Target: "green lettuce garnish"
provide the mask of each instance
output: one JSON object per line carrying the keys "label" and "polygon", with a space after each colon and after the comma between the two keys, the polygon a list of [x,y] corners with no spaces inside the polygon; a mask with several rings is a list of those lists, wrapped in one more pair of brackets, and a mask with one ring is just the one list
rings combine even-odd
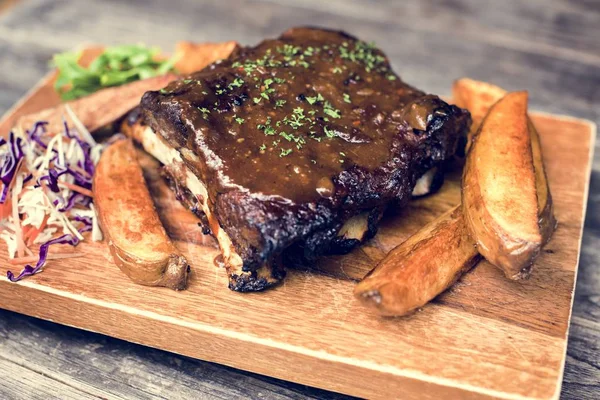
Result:
{"label": "green lettuce garnish", "polygon": [[174,67],[175,59],[161,60],[157,58],[161,51],[157,48],[150,48],[143,45],[121,45],[108,48],[86,68],[77,64],[82,52],[68,52],[57,54],[53,57],[52,65],[58,69],[58,76],[53,87],[64,101],[76,99],[88,95],[106,87],[117,86],[134,81],[145,79],[172,71]]}

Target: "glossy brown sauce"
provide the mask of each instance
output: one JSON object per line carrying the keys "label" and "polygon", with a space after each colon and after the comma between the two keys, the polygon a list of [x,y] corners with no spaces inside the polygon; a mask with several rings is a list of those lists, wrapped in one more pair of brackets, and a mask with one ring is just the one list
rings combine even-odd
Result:
{"label": "glossy brown sauce", "polygon": [[[427,126],[427,119],[431,112],[421,93],[404,84],[391,70],[387,59],[382,52],[372,46],[340,33],[300,28],[289,31],[278,39],[265,41],[255,47],[241,49],[234,55],[163,89],[162,105],[167,107],[174,101],[182,110],[183,121],[188,133],[188,144],[203,161],[203,178],[222,191],[235,188],[262,194],[280,196],[295,202],[302,202],[331,197],[336,190],[334,177],[355,165],[370,170],[380,167],[389,158],[393,147],[403,145]],[[420,95],[418,103],[410,103]]]}

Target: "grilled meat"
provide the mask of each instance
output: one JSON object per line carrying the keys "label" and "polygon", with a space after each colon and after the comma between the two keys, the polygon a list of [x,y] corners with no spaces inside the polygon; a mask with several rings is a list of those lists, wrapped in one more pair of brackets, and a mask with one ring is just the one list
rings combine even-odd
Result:
{"label": "grilled meat", "polygon": [[[209,229],[219,242],[230,277],[230,288],[239,291],[262,290],[282,279],[285,259],[307,262],[322,254],[346,251],[374,233],[382,212],[388,204],[403,205],[408,201],[418,178],[453,155],[459,138],[468,132],[470,121],[468,112],[406,85],[391,69],[388,60],[380,50],[345,33],[309,28],[294,28],[273,40],[266,40],[254,47],[239,48],[228,58],[167,86],[164,90],[145,93],[141,103],[142,116],[149,127],[144,129],[144,146],[165,164],[172,164],[168,172],[190,207],[203,211]],[[355,233],[362,226],[368,231]]]}

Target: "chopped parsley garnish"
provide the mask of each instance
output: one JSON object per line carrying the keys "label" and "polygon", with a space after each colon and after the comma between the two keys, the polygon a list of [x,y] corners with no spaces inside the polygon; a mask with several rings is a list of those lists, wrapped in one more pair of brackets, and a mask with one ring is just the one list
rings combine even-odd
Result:
{"label": "chopped parsley garnish", "polygon": [[385,72],[389,69],[385,65],[386,59],[376,49],[374,43],[368,43],[361,41],[356,41],[353,49],[350,49],[347,42],[345,42],[339,47],[340,57],[343,59],[349,60],[356,63],[361,63],[365,66],[365,70],[369,72],[373,70],[377,70],[381,72]]}
{"label": "chopped parsley garnish", "polygon": [[244,80],[240,78],[235,78],[234,81],[229,84],[228,86],[231,90],[234,87],[240,87],[244,84]]}
{"label": "chopped parsley garnish", "polygon": [[333,138],[337,136],[335,132],[331,130],[326,126],[324,127],[324,131],[327,137],[329,138]]}
{"label": "chopped parsley garnish", "polygon": [[201,113],[203,114],[203,118],[206,120],[208,120],[208,115],[210,112],[210,110],[204,107],[200,108],[198,108]]}
{"label": "chopped parsley garnish", "polygon": [[[288,43],[272,49],[266,49],[260,56],[250,59],[235,61],[231,65],[241,77],[234,76],[226,84],[221,80],[211,88],[217,94],[229,93],[231,99],[226,102],[238,106],[247,99],[252,99],[253,104],[261,104],[266,120],[256,125],[256,129],[267,137],[273,137],[264,143],[259,139],[255,145],[261,152],[279,147],[279,157],[285,157],[296,149],[301,150],[311,139],[318,142],[325,141],[338,137],[338,129],[348,129],[340,127],[333,121],[342,119],[342,111],[334,106],[343,103],[352,104],[352,99],[349,93],[341,93],[339,98],[326,98],[315,90],[315,86],[303,76],[296,76],[300,68],[309,68],[315,57],[324,57],[328,69],[334,74],[345,74],[345,70],[349,76],[339,77],[347,84],[360,80],[360,68],[381,73],[381,77],[391,80],[396,79],[387,64],[385,57],[372,45],[364,42],[348,40],[340,44],[314,46],[298,46]],[[283,97],[293,98],[289,90],[294,87],[280,86],[287,83],[299,83],[298,87],[305,87],[297,97],[298,102],[292,101],[290,107],[284,107],[291,102]],[[231,112],[229,120],[240,125],[249,121]],[[205,119],[210,115],[210,111],[204,107],[199,109]],[[339,162],[344,164],[346,155],[339,151]],[[244,93],[233,93],[232,89],[244,87]],[[232,109],[215,110],[221,113]],[[224,103],[220,101],[214,104]]]}
{"label": "chopped parsley garnish", "polygon": [[317,93],[317,96],[311,97],[306,97],[307,102],[311,105],[315,104],[315,103],[320,101],[324,101],[324,100],[323,96],[319,93]]}
{"label": "chopped parsley garnish", "polygon": [[279,156],[282,157],[284,157],[288,155],[294,151],[291,149],[284,149],[282,148]]}
{"label": "chopped parsley garnish", "polygon": [[330,104],[327,100],[324,104],[323,108],[323,112],[333,118],[341,118],[340,111],[332,107],[331,102]]}

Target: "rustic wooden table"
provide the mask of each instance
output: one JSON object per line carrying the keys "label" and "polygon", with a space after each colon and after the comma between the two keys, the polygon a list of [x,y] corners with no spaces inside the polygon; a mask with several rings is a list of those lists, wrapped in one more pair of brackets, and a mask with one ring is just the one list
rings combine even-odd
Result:
{"label": "rustic wooden table", "polygon": [[[363,0],[199,1],[188,0],[168,1],[0,0],[0,113],[4,112],[46,72],[51,55],[84,43],[120,43],[145,42],[170,50],[176,40],[214,41],[235,40],[249,44],[277,34],[293,25],[314,25],[345,29],[363,38],[376,41],[390,56],[397,70],[405,80],[425,90],[448,95],[453,78],[465,76],[491,81],[510,89],[529,89],[532,109],[582,117],[600,123],[600,3],[596,0],[560,0],[502,1],[451,0],[398,2],[391,0],[376,2]],[[0,310],[0,398],[75,398],[346,398],[340,395],[239,371]],[[596,151],[567,357],[562,395],[566,399],[600,399],[600,270],[596,267],[600,259],[600,152]]]}

